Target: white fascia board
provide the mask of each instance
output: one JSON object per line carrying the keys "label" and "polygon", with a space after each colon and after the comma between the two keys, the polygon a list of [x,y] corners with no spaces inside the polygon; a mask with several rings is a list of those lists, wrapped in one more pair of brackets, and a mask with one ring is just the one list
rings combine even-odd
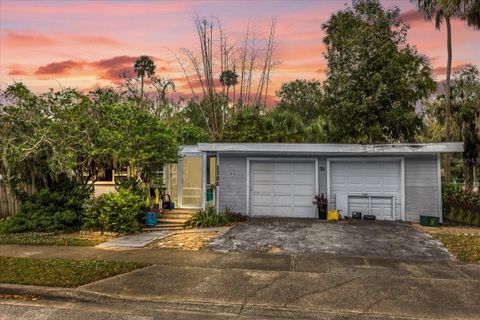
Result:
{"label": "white fascia board", "polygon": [[420,153],[434,153],[457,152],[463,152],[463,142],[450,142],[448,143],[433,143],[391,144],[310,144],[252,143],[198,143],[198,151],[211,152],[242,153],[310,153],[333,154],[397,154]]}
{"label": "white fascia board", "polygon": [[198,146],[196,145],[181,145],[179,149],[179,153],[180,155],[184,154],[201,153],[204,151],[200,151]]}

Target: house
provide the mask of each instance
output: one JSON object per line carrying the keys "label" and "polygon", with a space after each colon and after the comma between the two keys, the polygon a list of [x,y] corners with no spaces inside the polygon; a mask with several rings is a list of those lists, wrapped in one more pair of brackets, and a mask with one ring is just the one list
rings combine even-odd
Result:
{"label": "house", "polygon": [[253,143],[199,143],[198,145],[181,147],[179,162],[166,166],[164,178],[170,195],[177,208],[204,208],[210,201],[220,212],[227,208],[252,216],[317,218],[317,211],[312,201],[315,194],[323,194],[327,197],[329,209],[340,209],[342,216],[351,215],[353,211],[372,214],[379,220],[419,221],[419,215],[428,215],[442,218],[440,154],[448,152],[463,152],[463,143],[368,144],[275,144]]}

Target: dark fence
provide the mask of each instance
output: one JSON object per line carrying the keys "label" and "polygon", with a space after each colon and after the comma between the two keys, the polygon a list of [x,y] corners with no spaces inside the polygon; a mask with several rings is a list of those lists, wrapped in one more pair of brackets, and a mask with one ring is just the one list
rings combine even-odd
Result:
{"label": "dark fence", "polygon": [[4,184],[0,184],[0,219],[15,215],[19,207],[19,204],[14,195],[8,186]]}

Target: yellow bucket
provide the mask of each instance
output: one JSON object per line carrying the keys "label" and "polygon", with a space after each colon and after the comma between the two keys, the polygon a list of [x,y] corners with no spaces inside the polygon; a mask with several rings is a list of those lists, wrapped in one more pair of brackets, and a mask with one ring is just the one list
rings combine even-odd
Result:
{"label": "yellow bucket", "polygon": [[340,214],[338,210],[329,210],[327,214],[327,220],[331,221],[335,221],[339,220]]}

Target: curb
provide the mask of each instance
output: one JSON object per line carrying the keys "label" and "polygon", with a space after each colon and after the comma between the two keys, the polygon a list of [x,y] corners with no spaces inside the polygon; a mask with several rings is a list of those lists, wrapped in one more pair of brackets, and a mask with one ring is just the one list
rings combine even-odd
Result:
{"label": "curb", "polygon": [[[420,318],[403,315],[396,315],[385,313],[370,313],[312,309],[306,308],[278,307],[250,304],[221,304],[179,300],[175,301],[159,300],[147,300],[131,298],[119,296],[118,297],[80,289],[22,285],[0,284],[0,294],[15,295],[28,295],[37,297],[41,300],[76,303],[89,303],[100,306],[108,306],[111,308],[127,308],[132,313],[140,312],[154,315],[156,311],[166,311],[200,312],[206,315],[211,314],[218,314],[243,316],[255,318],[264,317],[279,319],[337,319],[354,320],[414,320]],[[426,320],[431,318],[421,318]]]}

